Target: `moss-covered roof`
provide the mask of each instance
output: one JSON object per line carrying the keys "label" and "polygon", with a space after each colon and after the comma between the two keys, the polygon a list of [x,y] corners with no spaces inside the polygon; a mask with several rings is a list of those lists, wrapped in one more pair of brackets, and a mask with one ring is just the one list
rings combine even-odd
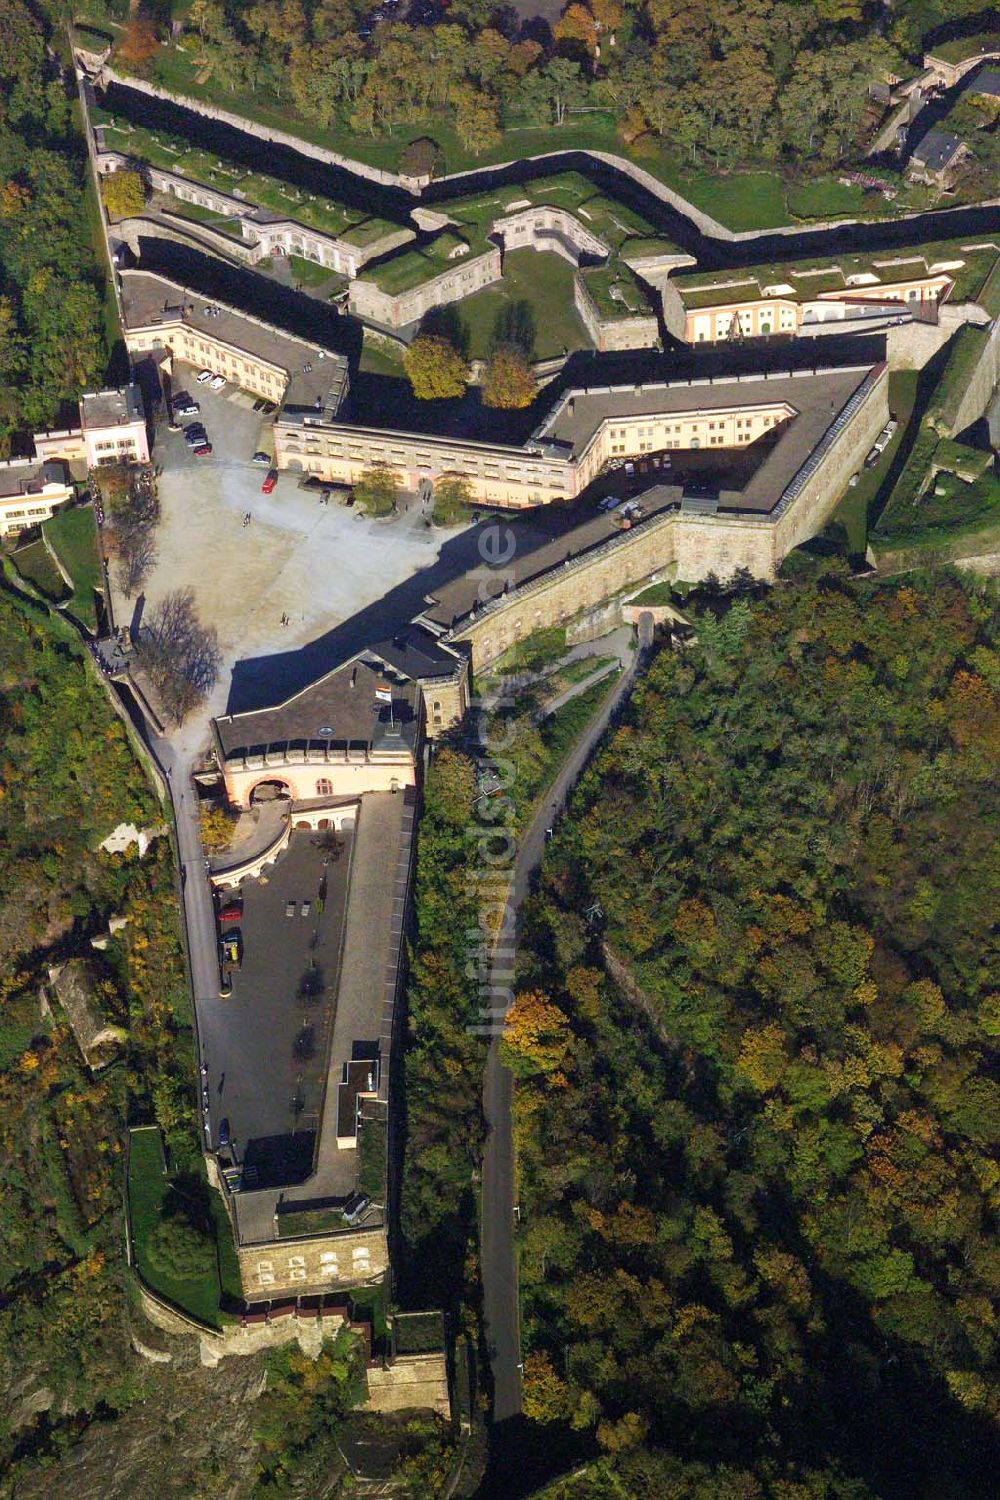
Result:
{"label": "moss-covered roof", "polygon": [[850,291],[848,277],[875,276],[879,284],[887,285],[916,276],[928,275],[946,266],[954,282],[951,301],[972,300],[995,271],[1000,253],[1000,234],[995,241],[947,241],[890,251],[833,255],[824,259],[767,263],[734,271],[693,272],[677,275],[672,279],[685,304],[692,309],[724,302],[752,301],[764,295],[764,287],[787,286],[793,289],[784,294],[797,300],[835,291]]}
{"label": "moss-covered roof", "polygon": [[310,194],[294,185],[264,173],[248,170],[239,164],[196,148],[182,138],[118,121],[111,113],[98,108],[93,111],[93,123],[103,128],[104,146],[173,173],[205,187],[244,199],[248,204],[288,218],[309,228],[363,248],[400,227],[327,197]]}
{"label": "moss-covered roof", "polygon": [[644,292],[634,275],[620,260],[604,266],[581,270],[580,275],[602,319],[618,319],[652,315],[652,310]]}

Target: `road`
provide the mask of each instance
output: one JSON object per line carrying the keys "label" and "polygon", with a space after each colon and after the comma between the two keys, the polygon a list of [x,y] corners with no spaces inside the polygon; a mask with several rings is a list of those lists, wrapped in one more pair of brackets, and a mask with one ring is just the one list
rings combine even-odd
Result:
{"label": "road", "polygon": [[[493,1378],[493,1422],[500,1423],[517,1415],[521,1409],[519,1296],[514,1214],[514,1168],[511,1076],[500,1060],[498,1034],[491,1039],[484,1079],[483,1103],[487,1132],[483,1163],[481,1201],[481,1262],[486,1330]],[[643,615],[640,626],[640,645],[611,695],[574,748],[553,783],[539,811],[519,841],[508,902],[508,930],[517,924],[519,910],[544,855],[547,829],[557,820],[593,749],[632,686],[652,638],[652,618]],[[496,984],[504,982],[497,973]]]}

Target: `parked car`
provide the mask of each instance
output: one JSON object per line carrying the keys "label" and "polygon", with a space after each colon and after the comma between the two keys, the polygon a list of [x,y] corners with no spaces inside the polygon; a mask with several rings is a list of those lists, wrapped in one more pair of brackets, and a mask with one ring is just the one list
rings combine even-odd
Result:
{"label": "parked car", "polygon": [[173,409],[174,417],[184,417],[196,415],[200,412],[200,405],[195,401],[189,399],[181,403],[175,403]]}
{"label": "parked car", "polygon": [[261,485],[261,492],[265,494],[271,494],[274,490],[276,486],[278,478],[278,470],[271,468]]}
{"label": "parked car", "polygon": [[219,1123],[219,1143],[220,1147],[228,1147],[231,1143],[230,1123],[228,1117],[223,1117]]}
{"label": "parked car", "polygon": [[605,512],[612,510],[619,502],[616,496],[609,494],[600,499],[598,503],[598,509]]}
{"label": "parked car", "polygon": [[239,929],[233,929],[223,934],[220,940],[221,955],[224,962],[240,967],[242,957],[242,938]]}
{"label": "parked car", "polygon": [[251,461],[253,464],[270,466],[271,462],[271,458],[269,454],[261,450],[254,453]]}
{"label": "parked car", "polygon": [[213,376],[211,370],[204,369],[199,372],[196,378],[198,384],[203,384],[212,380]]}
{"label": "parked car", "polygon": [[184,429],[185,438],[199,435],[206,436],[206,429],[203,423],[199,421],[187,425]]}
{"label": "parked car", "polygon": [[297,903],[293,900],[286,901],[285,912],[286,917],[294,917]]}
{"label": "parked car", "polygon": [[242,901],[230,901],[221,907],[218,914],[218,919],[220,923],[232,921],[240,921],[243,911]]}
{"label": "parked car", "polygon": [[311,903],[308,899],[302,902],[301,909],[301,915],[304,919],[309,916],[311,911]]}
{"label": "parked car", "polygon": [[227,382],[225,378],[220,375],[215,375],[210,382],[210,389],[214,391],[220,391],[225,388]]}
{"label": "parked car", "polygon": [[193,449],[194,455],[199,457],[211,455],[213,448],[211,442],[206,442]]}

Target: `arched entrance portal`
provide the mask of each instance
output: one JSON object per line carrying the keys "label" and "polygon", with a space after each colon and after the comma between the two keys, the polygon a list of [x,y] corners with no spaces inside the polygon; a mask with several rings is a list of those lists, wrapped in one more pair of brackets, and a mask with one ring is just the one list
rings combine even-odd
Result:
{"label": "arched entrance portal", "polygon": [[253,788],[250,794],[249,803],[251,807],[258,804],[271,803],[283,799],[291,799],[291,789],[287,783],[279,779],[268,779],[257,783]]}

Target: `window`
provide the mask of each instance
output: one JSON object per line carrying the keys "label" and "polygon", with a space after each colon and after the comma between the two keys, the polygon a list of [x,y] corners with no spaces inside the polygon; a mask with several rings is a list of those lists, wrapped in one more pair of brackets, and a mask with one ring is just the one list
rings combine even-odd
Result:
{"label": "window", "polygon": [[330,796],[333,792],[333,788],[331,780],[327,778],[321,778],[317,781],[316,788],[316,792],[317,796]]}

